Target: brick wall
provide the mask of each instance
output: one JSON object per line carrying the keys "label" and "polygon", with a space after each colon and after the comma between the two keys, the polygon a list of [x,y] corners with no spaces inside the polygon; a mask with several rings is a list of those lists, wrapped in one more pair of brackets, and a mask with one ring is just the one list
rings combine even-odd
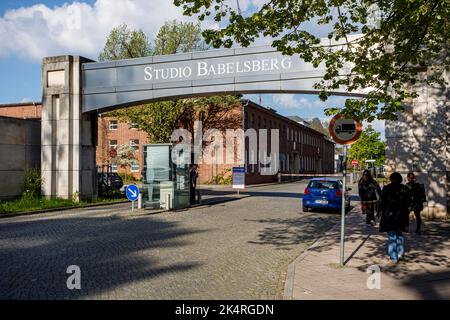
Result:
{"label": "brick wall", "polygon": [[18,104],[0,104],[0,116],[17,118],[28,119],[40,119],[42,111],[42,103],[20,103]]}
{"label": "brick wall", "polygon": [[139,169],[132,172],[131,167],[124,168],[117,166],[118,173],[122,173],[126,172],[133,175],[137,179],[141,178],[140,172],[142,171],[143,157],[143,146],[148,143],[148,138],[146,133],[137,129],[131,128],[131,124],[118,122],[115,118],[100,115],[98,119],[98,143],[96,153],[97,164],[99,167],[111,165],[117,163],[116,159],[110,157],[109,152],[112,147],[116,148],[121,145],[128,144],[132,142],[136,142],[136,151],[135,153],[136,159],[139,165]]}
{"label": "brick wall", "polygon": [[[280,115],[275,111],[261,106],[250,101],[243,101],[241,105],[237,105],[229,112],[225,113],[222,118],[209,126],[218,126],[219,130],[225,132],[225,128],[236,129],[244,127],[246,129],[252,128],[256,130],[263,129],[279,129],[280,143],[280,170],[285,173],[334,173],[334,143],[325,139],[324,135],[302,124]],[[111,146],[119,146],[136,140],[136,157],[139,164],[139,169],[132,173],[130,168],[117,168],[118,172],[128,172],[139,180],[143,162],[143,146],[148,143],[147,134],[136,129],[130,128],[130,124],[120,123],[115,119],[101,114],[98,120],[98,143],[96,154],[98,167],[114,164],[116,161],[110,157],[109,152]],[[29,104],[0,105],[0,115],[23,118],[41,118],[41,104],[27,103]],[[199,169],[199,183],[211,182],[214,177],[225,173],[225,178],[229,175],[233,166],[240,166],[242,163],[228,164],[200,164]],[[258,165],[251,165],[247,164],[246,184],[252,184],[272,182],[277,180],[277,176],[263,176],[258,173]],[[249,155],[249,142],[246,138],[246,158],[248,163]]]}

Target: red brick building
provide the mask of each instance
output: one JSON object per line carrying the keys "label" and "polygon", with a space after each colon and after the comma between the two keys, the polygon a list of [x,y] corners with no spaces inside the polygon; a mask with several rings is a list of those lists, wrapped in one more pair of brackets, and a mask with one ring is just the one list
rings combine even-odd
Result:
{"label": "red brick building", "polygon": [[[268,129],[268,142],[271,142],[270,129],[279,129],[279,164],[281,173],[334,173],[334,143],[329,140],[321,133],[316,131],[304,124],[280,115],[273,109],[263,107],[249,100],[242,100],[242,106],[236,106],[235,111],[230,113],[234,118],[234,126],[228,129],[253,129],[257,131],[261,129]],[[142,169],[143,146],[148,143],[148,138],[146,133],[133,128],[133,124],[121,123],[116,119],[102,115],[98,119],[98,132],[97,163],[100,171],[102,166],[111,165],[113,171],[131,173],[135,178],[140,179],[140,173]],[[0,105],[0,115],[19,118],[41,118],[41,103],[22,103],[14,104]],[[245,154],[245,159],[247,171],[246,184],[252,184],[276,181],[276,175],[264,176],[259,173],[260,169],[259,164],[250,164],[250,158],[257,159],[260,150],[256,149],[256,155],[250,155],[249,139],[246,139]],[[200,164],[199,169],[199,175],[200,183],[211,182],[215,177],[223,175],[227,178],[233,165],[213,163],[211,164]],[[118,166],[116,162],[110,155],[110,149],[116,149],[119,145],[130,144],[135,149],[136,161],[129,167],[125,169]],[[270,143],[268,143],[268,152],[270,152]]]}
{"label": "red brick building", "polygon": [[42,107],[41,102],[26,102],[24,103],[0,104],[0,116],[28,119],[41,119]]}

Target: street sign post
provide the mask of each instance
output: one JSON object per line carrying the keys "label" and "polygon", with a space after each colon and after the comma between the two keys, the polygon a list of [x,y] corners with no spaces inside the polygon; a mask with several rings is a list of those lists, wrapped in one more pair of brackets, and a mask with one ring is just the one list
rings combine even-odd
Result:
{"label": "street sign post", "polygon": [[348,145],[352,144],[358,140],[362,132],[362,125],[357,119],[353,118],[347,118],[343,115],[337,115],[330,121],[329,132],[333,139],[336,143],[344,145],[343,187],[342,197],[341,216],[341,229],[340,252],[340,265],[344,267],[344,251],[345,229],[345,216],[346,212],[345,197],[347,190],[346,182],[347,160],[347,151]]}
{"label": "street sign post", "polygon": [[140,192],[139,193],[139,188],[135,185],[130,185],[126,187],[126,195],[129,201],[130,200],[132,203],[132,211],[134,211],[134,203],[137,199],[138,200]]}
{"label": "street sign post", "polygon": [[239,190],[244,189],[245,189],[245,168],[243,167],[234,167],[232,171],[232,179],[233,181],[232,188],[237,190],[238,196],[239,194]]}

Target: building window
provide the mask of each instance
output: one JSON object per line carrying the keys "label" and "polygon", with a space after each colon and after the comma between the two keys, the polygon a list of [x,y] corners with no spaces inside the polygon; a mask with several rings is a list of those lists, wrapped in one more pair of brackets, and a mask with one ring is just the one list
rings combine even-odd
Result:
{"label": "building window", "polygon": [[140,170],[139,162],[137,161],[133,161],[131,164],[131,172],[139,172]]}
{"label": "building window", "polygon": [[267,127],[267,119],[264,119],[264,129],[268,128]]}
{"label": "building window", "polygon": [[255,117],[253,113],[252,112],[250,119],[251,124],[251,128],[255,128]]}
{"label": "building window", "polygon": [[139,150],[139,139],[132,139],[131,141],[130,139],[130,144],[137,153]]}
{"label": "building window", "polygon": [[130,129],[138,129],[138,123],[136,122],[131,122],[130,125]]}
{"label": "building window", "polygon": [[109,123],[109,130],[118,130],[118,121],[116,120],[110,120]]}
{"label": "building window", "polygon": [[116,164],[112,164],[111,166],[111,170],[113,173],[117,173],[118,171],[118,165]]}
{"label": "building window", "polygon": [[112,149],[116,149],[118,144],[118,141],[116,140],[110,140],[109,143],[109,148]]}

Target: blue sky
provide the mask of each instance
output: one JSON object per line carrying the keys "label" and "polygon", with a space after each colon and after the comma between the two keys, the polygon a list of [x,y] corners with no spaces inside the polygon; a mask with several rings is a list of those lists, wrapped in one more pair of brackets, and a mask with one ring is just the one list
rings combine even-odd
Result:
{"label": "blue sky", "polygon": [[[164,22],[173,19],[189,21],[196,19],[183,16],[181,10],[173,5],[171,0],[89,0],[79,1],[49,0],[34,1],[30,0],[0,0],[0,104],[27,101],[41,101],[41,62],[43,57],[62,54],[82,55],[92,59],[96,59],[111,28],[126,22],[130,27],[143,29],[151,40]],[[296,115],[306,118],[318,117],[324,118],[323,110],[327,105],[340,106],[346,99],[342,97],[331,97],[327,104],[323,103],[314,95],[251,95],[247,97],[257,102],[261,100],[263,105],[272,107],[283,115]],[[240,0],[240,6],[243,11],[252,11],[267,0]],[[326,30],[309,26],[317,35],[324,36]],[[373,126],[381,131],[384,127],[383,122],[376,122]],[[213,22],[206,22],[205,28],[213,26]],[[263,38],[259,43],[265,43]]]}

